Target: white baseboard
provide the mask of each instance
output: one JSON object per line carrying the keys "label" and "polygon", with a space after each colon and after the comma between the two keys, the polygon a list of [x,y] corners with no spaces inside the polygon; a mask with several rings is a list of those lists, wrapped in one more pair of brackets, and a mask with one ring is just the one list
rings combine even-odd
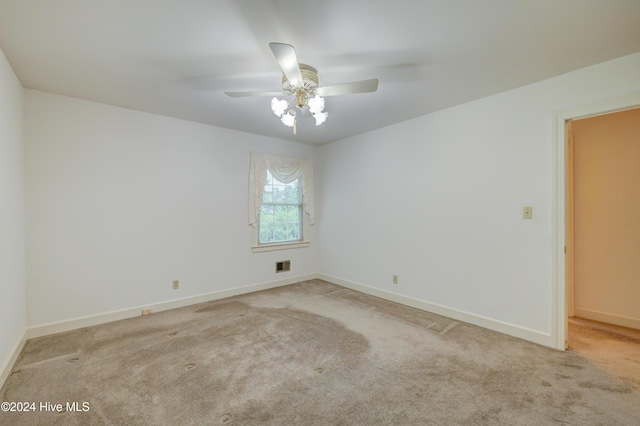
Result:
{"label": "white baseboard", "polygon": [[15,346],[8,359],[5,361],[0,370],[0,388],[2,388],[11,371],[27,340],[26,333],[25,332]]}
{"label": "white baseboard", "polygon": [[34,338],[74,330],[85,327],[97,325],[114,321],[140,316],[143,309],[151,309],[153,313],[229,297],[292,284],[304,281],[318,278],[318,274],[314,273],[305,275],[260,283],[224,290],[152,304],[140,306],[88,316],[29,327],[26,331],[26,339]]}
{"label": "white baseboard", "polygon": [[512,324],[470,313],[391,292],[374,288],[355,282],[324,274],[319,274],[318,278],[347,288],[408,306],[426,311],[464,322],[532,342],[542,345],[554,348],[552,336],[541,332]]}
{"label": "white baseboard", "polygon": [[574,310],[574,316],[586,319],[622,326],[636,329],[640,329],[640,318],[635,318],[624,316],[576,307]]}

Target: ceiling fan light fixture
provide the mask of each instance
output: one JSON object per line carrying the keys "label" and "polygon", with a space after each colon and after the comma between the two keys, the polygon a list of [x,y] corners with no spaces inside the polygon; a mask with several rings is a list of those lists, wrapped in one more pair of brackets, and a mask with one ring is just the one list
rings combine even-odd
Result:
{"label": "ceiling fan light fixture", "polygon": [[328,112],[317,112],[319,113],[314,113],[313,116],[315,118],[316,122],[316,126],[318,126],[324,123],[326,120],[328,116]]}
{"label": "ceiling fan light fixture", "polygon": [[288,112],[282,115],[281,119],[282,123],[288,127],[294,127],[295,123],[295,116],[296,114],[294,110],[289,110]]}
{"label": "ceiling fan light fixture", "polygon": [[307,104],[308,96],[309,98],[308,91],[304,88],[298,88],[295,92],[295,106],[301,109],[304,108]]}
{"label": "ceiling fan light fixture", "polygon": [[309,109],[312,114],[316,114],[321,113],[325,106],[325,100],[316,94],[314,97],[309,99],[308,102]]}
{"label": "ceiling fan light fixture", "polygon": [[271,102],[271,107],[273,112],[276,116],[281,117],[283,116],[284,112],[288,107],[289,105],[287,101],[285,100],[279,100],[275,97],[274,97]]}

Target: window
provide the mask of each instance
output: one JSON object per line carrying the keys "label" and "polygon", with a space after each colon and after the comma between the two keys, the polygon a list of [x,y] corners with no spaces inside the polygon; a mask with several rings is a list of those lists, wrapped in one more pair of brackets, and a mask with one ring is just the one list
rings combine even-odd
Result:
{"label": "window", "polygon": [[252,152],[249,179],[249,224],[253,229],[252,251],[256,252],[272,250],[306,247],[310,244],[307,227],[314,224],[314,205],[313,166],[311,160],[306,160],[275,156]]}
{"label": "window", "polygon": [[303,210],[301,177],[290,183],[285,183],[277,181],[268,170],[267,175],[267,182],[263,196],[262,206],[258,222],[258,245],[303,241]]}

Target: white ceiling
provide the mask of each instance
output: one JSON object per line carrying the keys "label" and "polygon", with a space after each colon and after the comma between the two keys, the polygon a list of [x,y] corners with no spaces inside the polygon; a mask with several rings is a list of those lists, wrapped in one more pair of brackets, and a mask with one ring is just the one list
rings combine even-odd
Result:
{"label": "white ceiling", "polygon": [[[320,145],[591,65],[640,51],[640,0],[373,0],[365,1],[331,0],[317,1],[287,0],[0,0],[0,46],[24,87],[279,138]],[[379,89],[374,93],[326,98],[327,123],[315,128],[313,118],[299,119],[297,137],[270,112],[270,98],[229,98],[224,91],[280,91],[282,75],[267,43],[274,41],[295,45],[300,61],[318,68],[321,86],[378,77]]]}

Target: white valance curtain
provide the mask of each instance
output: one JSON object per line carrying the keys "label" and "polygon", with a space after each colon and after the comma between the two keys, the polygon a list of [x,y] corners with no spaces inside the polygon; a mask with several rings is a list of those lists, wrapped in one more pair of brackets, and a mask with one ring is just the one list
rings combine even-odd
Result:
{"label": "white valance curtain", "polygon": [[279,181],[285,183],[290,183],[302,176],[302,185],[304,210],[309,216],[309,224],[313,225],[315,220],[314,203],[313,166],[311,160],[306,160],[270,155],[259,153],[251,152],[251,160],[249,178],[249,224],[256,228],[258,219],[261,208],[267,180],[267,170],[271,173],[274,178]]}

